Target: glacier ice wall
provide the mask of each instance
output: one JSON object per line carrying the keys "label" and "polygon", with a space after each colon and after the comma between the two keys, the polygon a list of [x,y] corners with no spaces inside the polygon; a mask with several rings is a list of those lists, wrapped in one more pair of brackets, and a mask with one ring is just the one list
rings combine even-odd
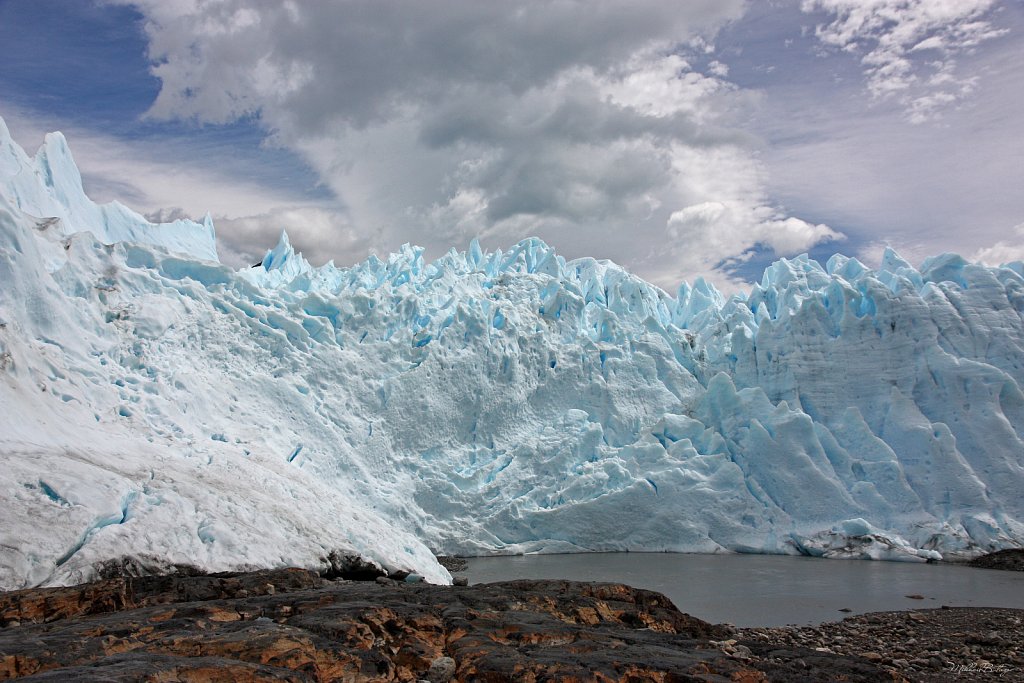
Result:
{"label": "glacier ice wall", "polygon": [[4,121],[0,117],[0,186],[9,205],[14,210],[49,221],[55,231],[65,237],[73,232],[88,231],[104,244],[127,241],[172,248],[205,260],[218,260],[212,220],[208,214],[201,225],[185,219],[158,226],[117,202],[97,206],[84,193],[81,175],[73,159],[65,137],[58,132],[48,134],[36,155],[31,158],[14,142]]}
{"label": "glacier ice wall", "polygon": [[319,565],[332,550],[446,581],[430,554],[642,550],[774,552],[919,560],[1021,545],[1024,540],[1024,265],[985,268],[945,254],[915,269],[890,251],[877,271],[838,255],[823,266],[804,257],[776,262],[749,294],[726,299],[702,279],[669,295],[608,261],[562,259],[540,240],[526,240],[506,251],[484,252],[477,243],[428,263],[414,246],[346,268],[310,266],[283,237],[257,267],[236,272],[217,263],[211,221],[153,226],[123,207],[105,212],[87,199],[62,137],[52,136],[32,160],[0,130],[0,403],[4,415],[2,503],[12,523],[0,530],[0,582],[4,587],[80,580],[107,560],[123,557],[217,569],[282,564]]}

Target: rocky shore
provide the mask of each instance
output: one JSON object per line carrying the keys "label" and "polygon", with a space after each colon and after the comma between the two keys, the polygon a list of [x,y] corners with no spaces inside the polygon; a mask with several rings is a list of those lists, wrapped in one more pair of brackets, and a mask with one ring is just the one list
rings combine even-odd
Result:
{"label": "rocky shore", "polygon": [[1004,681],[1024,680],[1024,610],[940,609],[861,615],[821,626],[738,630],[726,625],[713,625],[682,613],[660,594],[623,585],[556,581],[518,581],[470,586],[437,586],[382,577],[367,582],[326,578],[305,570],[289,569],[238,574],[114,578],[70,588],[33,589],[0,594],[0,678],[33,681],[504,681]]}
{"label": "rocky shore", "polygon": [[938,681],[1024,681],[1024,610],[984,608],[945,608],[864,614],[812,627],[752,628],[739,630],[733,637],[763,655],[780,646],[807,648],[819,652],[853,656],[879,665],[889,676],[884,680]]}
{"label": "rocky shore", "polygon": [[1024,549],[1007,549],[977,557],[969,562],[970,566],[979,568],[996,569],[1012,571],[1024,571]]}

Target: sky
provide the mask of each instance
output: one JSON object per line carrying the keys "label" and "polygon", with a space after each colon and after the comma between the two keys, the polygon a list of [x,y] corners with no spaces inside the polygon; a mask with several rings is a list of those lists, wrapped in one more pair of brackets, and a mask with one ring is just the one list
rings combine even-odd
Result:
{"label": "sky", "polygon": [[681,282],[704,276],[726,291],[743,289],[775,259],[806,253],[822,261],[838,251],[875,266],[888,245],[913,263],[949,250],[994,265],[1024,257],[1024,0],[502,0],[0,0],[0,112],[16,141],[32,152],[51,129],[65,132],[94,200],[118,200],[154,220],[213,215],[222,261],[236,267],[256,262],[284,230],[311,262],[347,265],[413,242],[434,258],[477,237],[486,249],[504,248],[537,235],[566,257],[610,258],[672,293]]}

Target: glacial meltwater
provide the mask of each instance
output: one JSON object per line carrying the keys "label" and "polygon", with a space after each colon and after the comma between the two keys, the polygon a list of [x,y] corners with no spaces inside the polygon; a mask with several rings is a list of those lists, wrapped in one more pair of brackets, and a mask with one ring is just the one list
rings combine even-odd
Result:
{"label": "glacial meltwater", "polygon": [[598,553],[470,558],[465,573],[471,584],[529,578],[616,582],[665,593],[681,611],[713,623],[731,623],[739,627],[821,623],[857,613],[959,606],[1024,608],[1024,572],[978,569],[961,565],[855,560],[835,560],[773,555],[709,555],[658,553]]}

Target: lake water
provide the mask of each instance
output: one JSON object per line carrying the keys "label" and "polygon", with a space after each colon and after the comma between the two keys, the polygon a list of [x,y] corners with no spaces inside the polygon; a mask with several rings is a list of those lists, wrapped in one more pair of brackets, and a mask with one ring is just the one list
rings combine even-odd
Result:
{"label": "lake water", "polygon": [[[790,624],[812,624],[841,619],[849,613],[839,611],[845,607],[853,613],[934,608],[944,605],[1024,608],[1024,572],[989,570],[956,565],[854,560],[831,560],[803,557],[762,555],[709,555],[652,553],[587,554],[513,556],[468,558],[468,569],[458,575],[466,576],[471,584],[525,578],[617,582],[661,592],[669,597],[681,611],[713,623],[731,623],[737,626],[774,626]],[[906,595],[921,595],[924,599],[912,599]]]}

